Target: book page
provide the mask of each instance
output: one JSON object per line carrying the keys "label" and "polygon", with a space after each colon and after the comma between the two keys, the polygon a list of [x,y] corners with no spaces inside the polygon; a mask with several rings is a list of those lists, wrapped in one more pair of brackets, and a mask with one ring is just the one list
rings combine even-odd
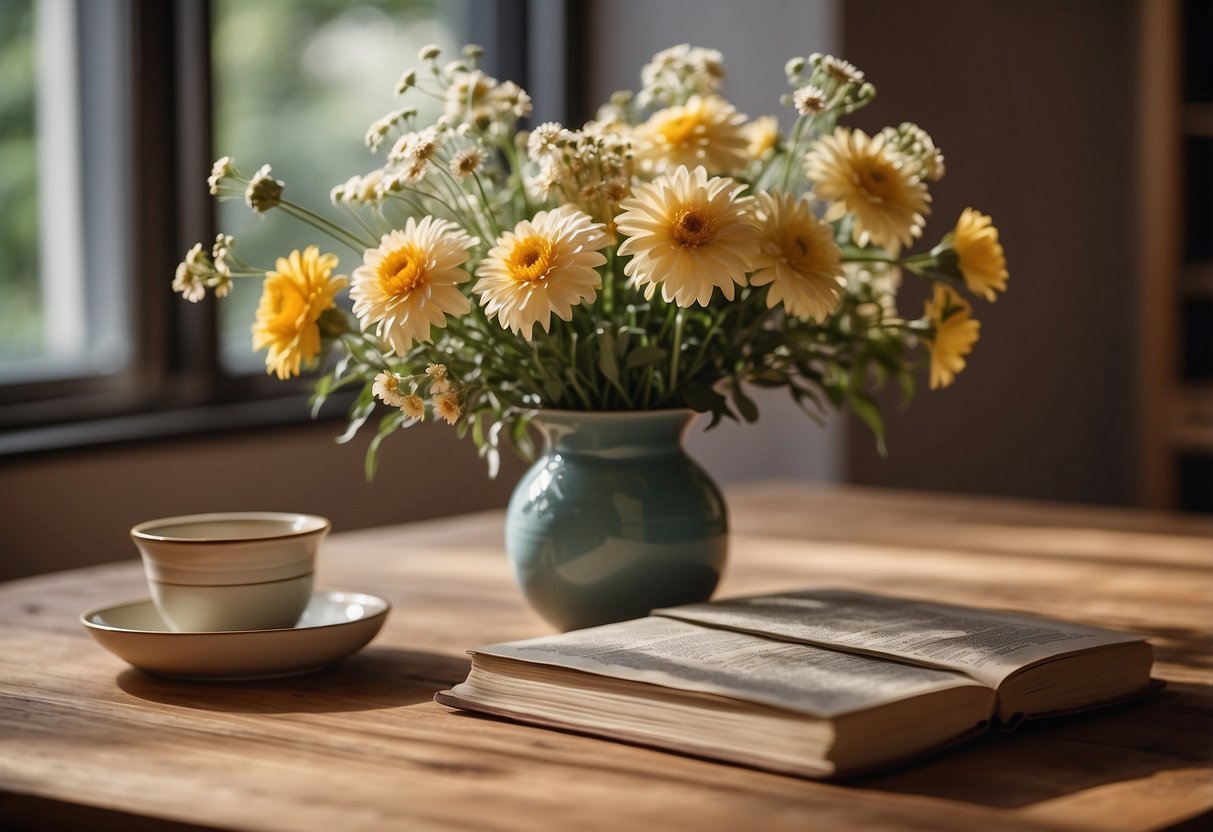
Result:
{"label": "book page", "polygon": [[727,630],[714,629],[666,618],[645,618],[547,637],[480,648],[473,652],[580,670],[599,675],[724,696],[774,706],[819,717],[828,718],[933,691],[976,684],[964,675]]}
{"label": "book page", "polygon": [[775,637],[895,658],[920,664],[960,671],[994,688],[1018,669],[1049,658],[1101,645],[1141,640],[1136,636],[1031,616],[930,603],[842,590],[825,589],[724,600],[653,611],[654,615],[667,616],[732,630],[767,634]]}

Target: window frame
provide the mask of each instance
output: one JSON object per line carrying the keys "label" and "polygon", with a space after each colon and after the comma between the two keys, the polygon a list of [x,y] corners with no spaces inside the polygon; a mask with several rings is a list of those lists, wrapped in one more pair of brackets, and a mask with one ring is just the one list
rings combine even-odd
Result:
{"label": "window frame", "polygon": [[[128,311],[131,351],[129,367],[111,375],[0,383],[0,457],[112,443],[308,422],[308,377],[284,382],[265,375],[233,375],[220,366],[218,312],[213,297],[191,305],[170,290],[170,278],[183,253],[196,241],[214,239],[217,212],[204,180],[216,153],[212,143],[211,5],[210,1],[125,0],[127,35],[128,164],[131,185],[124,241],[129,267]],[[530,89],[529,80],[541,83],[533,123],[574,117],[585,73],[576,70],[584,63],[582,10],[576,0],[501,0],[492,4],[467,4],[468,40],[484,44],[487,70]],[[319,418],[342,419],[348,397],[334,396]],[[79,22],[88,15],[89,0],[73,0]]]}

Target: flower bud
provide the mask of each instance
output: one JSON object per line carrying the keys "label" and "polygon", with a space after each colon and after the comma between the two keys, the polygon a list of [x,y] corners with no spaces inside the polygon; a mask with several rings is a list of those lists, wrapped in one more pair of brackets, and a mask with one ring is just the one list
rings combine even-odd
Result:
{"label": "flower bud", "polygon": [[416,71],[411,69],[400,78],[396,86],[396,95],[402,94],[416,85]]}
{"label": "flower bud", "polygon": [[282,181],[273,179],[270,166],[267,164],[262,167],[250,182],[245,192],[245,200],[247,205],[258,213],[263,213],[275,207],[279,204],[284,185]]}

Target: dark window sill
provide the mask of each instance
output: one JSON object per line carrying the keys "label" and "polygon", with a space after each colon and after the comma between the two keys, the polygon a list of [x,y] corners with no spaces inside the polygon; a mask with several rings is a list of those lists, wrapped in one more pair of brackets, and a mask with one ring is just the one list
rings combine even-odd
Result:
{"label": "dark window sill", "polygon": [[[308,423],[310,410],[307,394],[123,415],[39,427],[23,428],[0,433],[0,459],[160,440]],[[353,399],[353,394],[333,395],[315,421],[338,423]]]}

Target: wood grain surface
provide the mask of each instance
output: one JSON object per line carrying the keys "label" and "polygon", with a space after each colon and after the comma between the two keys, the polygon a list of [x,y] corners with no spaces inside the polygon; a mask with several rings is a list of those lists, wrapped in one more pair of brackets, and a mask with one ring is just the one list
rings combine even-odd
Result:
{"label": "wood grain surface", "polygon": [[395,607],[380,637],[354,657],[315,675],[265,682],[191,684],[145,676],[99,648],[76,620],[84,608],[146,596],[141,569],[134,557],[129,562],[0,584],[0,826],[7,829],[468,830],[755,830],[759,829],[1062,830],[1206,829],[1213,803],[1213,521],[1174,515],[851,488],[769,483],[735,489],[730,496],[734,535],[723,595],[828,584],[1023,611],[1149,634],[1168,689],[1148,701],[993,735],[905,768],[846,783],[816,783],[574,735],[455,713],[430,701],[433,693],[465,677],[467,647],[546,633],[548,627],[524,606],[502,551],[502,514],[494,512],[413,525],[335,534],[323,546],[318,586],[371,592],[388,598]]}

